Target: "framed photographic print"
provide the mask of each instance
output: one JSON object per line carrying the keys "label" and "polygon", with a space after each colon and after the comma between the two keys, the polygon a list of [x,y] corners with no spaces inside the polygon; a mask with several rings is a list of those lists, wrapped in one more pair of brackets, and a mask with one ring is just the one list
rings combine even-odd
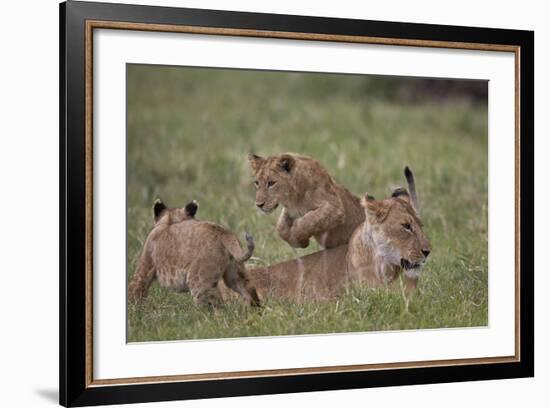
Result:
{"label": "framed photographic print", "polygon": [[525,31],[67,1],[60,6],[60,181],[61,185],[60,302],[60,404],[78,406],[522,377],[534,376],[533,279],[533,154],[534,33]]}

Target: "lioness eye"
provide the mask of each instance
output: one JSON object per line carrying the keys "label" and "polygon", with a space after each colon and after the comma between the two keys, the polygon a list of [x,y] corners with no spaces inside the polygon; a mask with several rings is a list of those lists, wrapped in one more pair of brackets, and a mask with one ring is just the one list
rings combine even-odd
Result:
{"label": "lioness eye", "polygon": [[259,185],[259,183],[256,179],[254,182],[255,187],[257,188]]}
{"label": "lioness eye", "polygon": [[271,187],[275,185],[276,183],[276,181],[268,181],[268,187]]}
{"label": "lioness eye", "polygon": [[412,229],[411,224],[407,223],[405,223],[401,225],[407,230],[410,231],[412,231]]}

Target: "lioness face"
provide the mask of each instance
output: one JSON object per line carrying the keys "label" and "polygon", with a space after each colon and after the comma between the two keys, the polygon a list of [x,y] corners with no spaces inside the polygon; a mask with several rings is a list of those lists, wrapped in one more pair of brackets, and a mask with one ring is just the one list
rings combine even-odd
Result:
{"label": "lioness face", "polygon": [[198,203],[194,200],[182,208],[169,208],[161,201],[157,199],[154,204],[153,209],[153,216],[155,225],[161,222],[167,221],[172,224],[180,222],[191,219],[194,219],[196,213],[198,209]]}
{"label": "lioness face", "polygon": [[366,239],[373,239],[378,256],[384,259],[386,263],[395,266],[402,267],[406,275],[412,278],[417,277],[431,250],[431,246],[423,231],[421,221],[411,202],[408,191],[399,188],[393,194],[391,198],[379,201],[368,195],[364,196],[361,201],[366,213],[365,231]]}
{"label": "lioness face", "polygon": [[259,156],[250,154],[248,158],[254,178],[254,183],[256,190],[256,207],[264,213],[269,213],[275,210],[279,204],[287,207],[292,189],[290,187],[289,182],[294,165],[294,159],[288,155],[277,155],[266,159]]}

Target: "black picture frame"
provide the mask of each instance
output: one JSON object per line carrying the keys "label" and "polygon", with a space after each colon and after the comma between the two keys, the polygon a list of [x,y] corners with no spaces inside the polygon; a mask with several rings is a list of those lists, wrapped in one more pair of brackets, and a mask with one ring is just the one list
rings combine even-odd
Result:
{"label": "black picture frame", "polygon": [[[99,3],[69,1],[60,4],[60,263],[60,403],[65,406],[113,404],[313,391],[527,377],[534,376],[534,32],[528,31],[312,17]],[[516,244],[522,248],[517,264],[519,268],[519,344],[518,349],[520,357],[517,361],[476,364],[445,365],[377,370],[337,372],[207,380],[92,386],[87,379],[87,329],[86,324],[87,296],[85,267],[87,254],[86,215],[87,197],[86,186],[86,22],[90,20],[188,26],[293,33],[307,33],[342,36],[365,36],[376,38],[481,44],[518,47],[520,64],[518,105],[521,146],[516,152],[516,164],[521,170],[516,195],[522,201],[519,216],[519,239]]]}

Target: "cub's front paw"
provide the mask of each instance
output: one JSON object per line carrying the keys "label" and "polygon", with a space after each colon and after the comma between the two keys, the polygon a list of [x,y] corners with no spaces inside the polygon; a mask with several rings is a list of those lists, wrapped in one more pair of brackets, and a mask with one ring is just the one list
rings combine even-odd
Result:
{"label": "cub's front paw", "polygon": [[288,241],[288,242],[292,248],[307,248],[309,244],[309,239],[301,241],[297,241],[292,239]]}
{"label": "cub's front paw", "polygon": [[292,237],[290,237],[287,241],[291,247],[296,248],[304,248],[308,247],[309,243],[309,239],[295,239]]}
{"label": "cub's front paw", "polygon": [[283,240],[287,241],[290,239],[291,235],[291,228],[285,224],[278,224],[277,227],[277,231],[279,235]]}
{"label": "cub's front paw", "polygon": [[287,241],[289,238],[291,234],[292,222],[293,220],[287,217],[283,209],[283,212],[280,217],[277,223],[276,228],[279,235],[283,240]]}

